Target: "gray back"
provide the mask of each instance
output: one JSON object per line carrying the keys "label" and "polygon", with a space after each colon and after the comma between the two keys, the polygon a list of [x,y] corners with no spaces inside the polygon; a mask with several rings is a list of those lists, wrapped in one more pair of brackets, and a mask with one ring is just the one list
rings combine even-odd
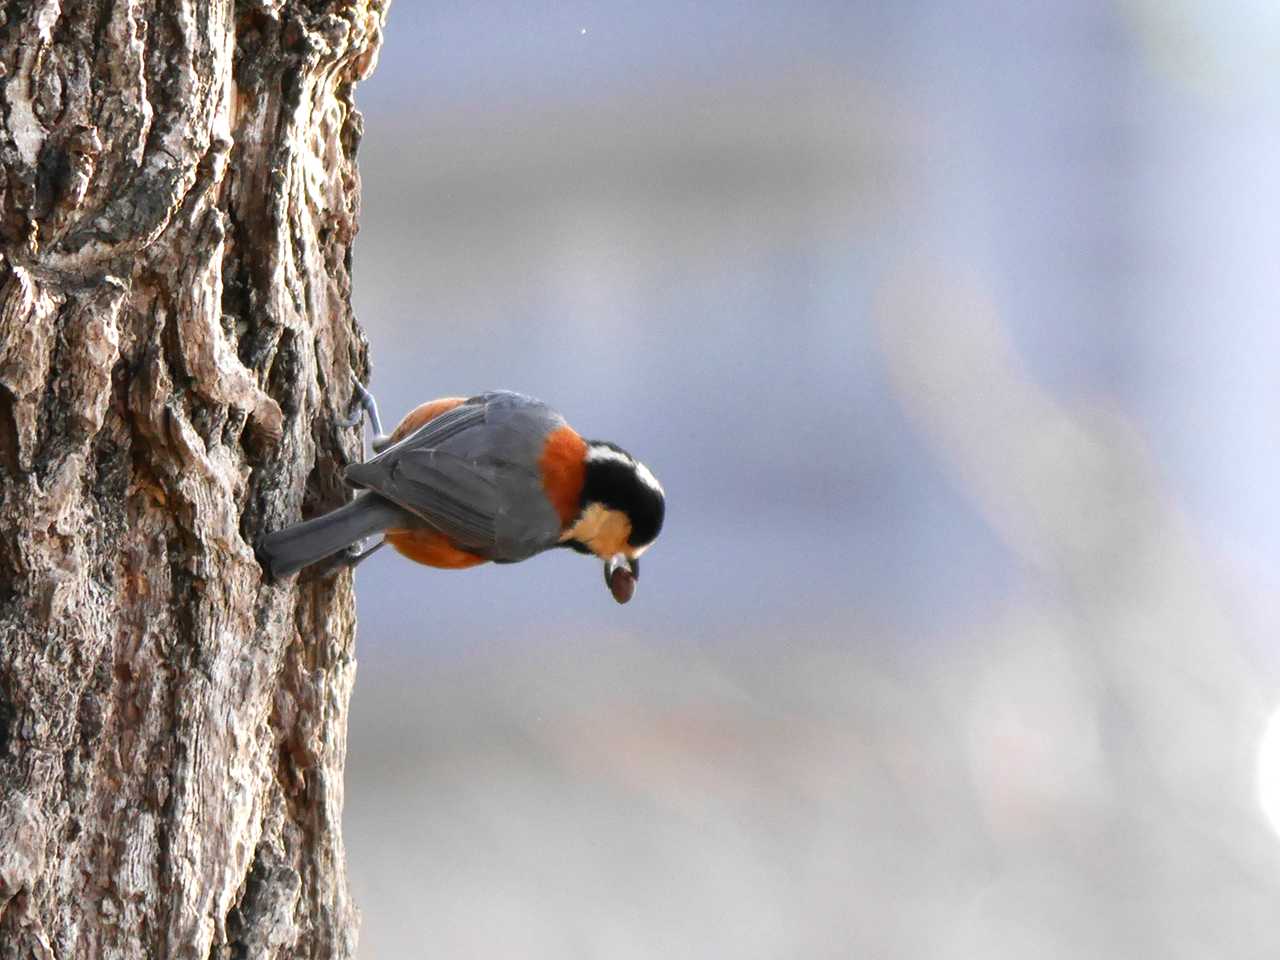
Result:
{"label": "gray back", "polygon": [[353,483],[377,491],[445,534],[459,546],[500,562],[520,560],[558,544],[561,528],[560,519],[544,492],[539,464],[548,433],[566,424],[562,416],[540,401],[516,393],[499,390],[471,398],[457,408],[439,416],[366,463],[348,467],[347,476]]}

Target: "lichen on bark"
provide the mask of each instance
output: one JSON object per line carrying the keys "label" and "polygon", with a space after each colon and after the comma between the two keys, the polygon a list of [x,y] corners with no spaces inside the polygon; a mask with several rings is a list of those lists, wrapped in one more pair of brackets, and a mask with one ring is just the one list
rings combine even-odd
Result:
{"label": "lichen on bark", "polygon": [[366,346],[350,311],[351,253],[360,202],[355,156],[362,129],[352,96],[377,59],[386,1],[18,0],[0,15],[0,957],[345,957],[354,955],[357,917],[347,889],[340,825],[347,707],[354,676],[354,606],[348,574],[310,575],[282,584],[265,583],[251,546],[260,533],[341,501],[340,468],[360,451],[357,431],[337,425],[353,373],[367,375]]}

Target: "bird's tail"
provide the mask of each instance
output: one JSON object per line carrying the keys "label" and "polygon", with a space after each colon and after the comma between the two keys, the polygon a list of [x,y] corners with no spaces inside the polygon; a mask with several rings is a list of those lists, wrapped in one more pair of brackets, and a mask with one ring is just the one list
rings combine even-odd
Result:
{"label": "bird's tail", "polygon": [[358,496],[354,501],[325,515],[289,527],[268,535],[258,544],[257,552],[260,563],[276,578],[286,576],[338,552],[370,535],[405,522],[407,518],[405,511],[382,497],[371,493]]}

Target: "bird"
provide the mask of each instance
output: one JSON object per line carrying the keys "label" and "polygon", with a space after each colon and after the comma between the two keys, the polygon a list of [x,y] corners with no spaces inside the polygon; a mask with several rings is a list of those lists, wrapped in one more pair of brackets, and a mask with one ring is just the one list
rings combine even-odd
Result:
{"label": "bird", "polygon": [[[344,480],[359,492],[352,501],[328,513],[268,534],[257,546],[257,558],[274,581],[338,554],[351,566],[386,544],[408,559],[435,568],[462,569],[491,561],[502,564],[519,562],[553,548],[566,548],[601,559],[606,586],[618,603],[627,603],[634,593],[641,555],[655,542],[665,519],[665,491],[651,470],[616,443],[584,439],[561,414],[540,400],[512,391],[496,390],[469,397],[444,397],[421,404],[406,414],[389,436],[383,435],[374,396],[355,380],[351,418],[339,422],[348,427],[360,422],[362,407],[374,433],[374,457],[345,467]],[[361,548],[366,540],[380,532],[384,539],[371,548]]]}

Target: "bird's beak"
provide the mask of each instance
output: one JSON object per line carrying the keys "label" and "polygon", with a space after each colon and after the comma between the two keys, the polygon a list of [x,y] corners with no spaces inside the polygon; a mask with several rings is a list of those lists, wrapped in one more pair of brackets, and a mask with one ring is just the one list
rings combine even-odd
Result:
{"label": "bird's beak", "polygon": [[617,553],[605,561],[604,568],[605,581],[615,600],[620,604],[628,602],[634,594],[636,577],[630,561],[625,554]]}

